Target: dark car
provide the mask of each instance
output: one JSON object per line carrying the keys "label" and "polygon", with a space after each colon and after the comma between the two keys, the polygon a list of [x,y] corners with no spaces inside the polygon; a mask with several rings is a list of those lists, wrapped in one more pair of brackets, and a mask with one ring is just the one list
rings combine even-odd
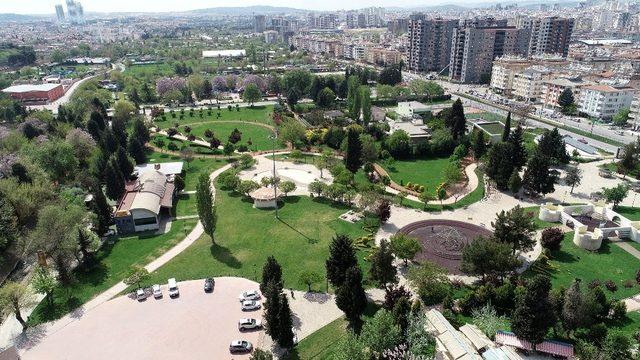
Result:
{"label": "dark car", "polygon": [[214,288],[215,284],[215,282],[213,278],[209,278],[205,279],[204,287],[204,291],[207,292],[212,292]]}

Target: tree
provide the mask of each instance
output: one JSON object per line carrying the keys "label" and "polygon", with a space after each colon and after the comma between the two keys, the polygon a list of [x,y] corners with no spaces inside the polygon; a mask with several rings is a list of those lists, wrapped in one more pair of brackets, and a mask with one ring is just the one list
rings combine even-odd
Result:
{"label": "tree", "polygon": [[401,159],[410,157],[412,154],[412,143],[410,138],[408,134],[403,130],[398,130],[393,132],[388,138],[386,142],[389,153],[396,159]]}
{"label": "tree", "polygon": [[513,194],[517,194],[520,190],[522,186],[522,180],[520,177],[517,169],[514,169],[514,170],[510,178],[508,183],[509,189]]}
{"label": "tree", "polygon": [[367,86],[364,85],[359,87],[359,95],[361,98],[362,117],[364,126],[368,126],[371,120],[372,113],[371,108],[371,89]]}
{"label": "tree", "polygon": [[523,208],[518,205],[505,213],[503,209],[497,216],[495,222],[491,222],[494,229],[494,237],[497,241],[511,245],[514,255],[517,250],[524,251],[528,251],[532,249],[536,242],[532,237],[536,229],[533,217],[527,214]]}
{"label": "tree", "polygon": [[129,101],[125,100],[120,100],[115,103],[114,108],[114,120],[121,121],[125,126],[137,111],[135,104]]}
{"label": "tree", "polygon": [[344,160],[345,165],[349,171],[355,174],[359,169],[362,165],[362,146],[360,141],[359,134],[354,128],[349,128],[347,134],[347,145],[346,152]]}
{"label": "tree", "polygon": [[362,275],[360,270],[356,264],[345,271],[344,276],[344,281],[338,288],[336,292],[336,303],[339,309],[345,313],[345,316],[351,325],[354,326],[364,311],[367,304],[366,295],[362,286]]}
{"label": "tree", "polygon": [[402,332],[399,326],[397,325],[393,316],[389,311],[383,309],[376,312],[376,314],[370,320],[366,321],[362,328],[360,339],[363,343],[363,345],[375,354],[373,358],[380,358],[384,350],[391,349],[402,342]]}
{"label": "tree", "polygon": [[573,112],[572,110],[575,109],[575,102],[573,93],[571,89],[569,88],[565,88],[561,93],[558,98],[558,104],[561,108],[563,113],[565,114],[569,114]]}
{"label": "tree", "polygon": [[572,194],[575,186],[581,185],[582,170],[576,166],[571,166],[567,168],[566,173],[565,179],[565,184],[571,187],[570,193]]}
{"label": "tree", "polygon": [[295,183],[292,181],[283,181],[281,182],[280,182],[278,188],[279,186],[280,191],[281,191],[286,195],[284,196],[288,196],[288,193],[295,191],[297,187]]}
{"label": "tree", "polygon": [[502,140],[503,142],[508,141],[510,137],[511,125],[511,112],[508,112],[504,125],[504,128],[502,136]]}
{"label": "tree", "polygon": [[537,151],[539,154],[543,154],[548,157],[553,161],[559,163],[565,164],[569,162],[570,158],[566,150],[566,147],[563,136],[559,134],[557,127],[552,130],[548,130],[543,133],[539,139]]}
{"label": "tree", "polygon": [[335,158],[331,152],[332,151],[324,150],[316,162],[316,166],[320,171],[320,178],[323,178],[323,169],[326,169],[331,167],[335,162]]}
{"label": "tree", "polygon": [[131,136],[128,140],[127,150],[129,155],[133,158],[136,164],[142,164],[146,162],[146,154],[144,146],[139,142],[139,140]]}
{"label": "tree", "polygon": [[603,350],[605,354],[605,358],[610,359],[632,359],[633,357],[631,349],[632,347],[632,343],[628,336],[620,331],[612,331],[608,333],[603,346]]}
{"label": "tree", "polygon": [[314,181],[310,183],[308,187],[308,191],[312,194],[316,193],[316,196],[320,196],[327,185],[324,183],[318,180],[314,180]]}
{"label": "tree", "polygon": [[149,278],[149,273],[146,268],[139,265],[134,265],[130,267],[130,268],[124,280],[123,281],[125,284],[130,286],[135,284],[139,288],[141,288],[141,284]]}
{"label": "tree", "polygon": [[400,259],[404,260],[406,266],[409,260],[413,259],[417,253],[423,249],[418,241],[418,240],[405,234],[401,233],[397,233],[390,238],[390,244],[392,252]]}
{"label": "tree", "polygon": [[446,185],[445,183],[441,183],[436,190],[436,195],[438,199],[441,203],[441,207],[444,208],[443,201],[446,198],[447,194],[446,189]]}
{"label": "tree", "polygon": [[243,194],[247,197],[249,197],[251,192],[252,192],[260,188],[260,184],[252,180],[242,180],[238,185],[236,189],[237,192]]}
{"label": "tree", "polygon": [[410,267],[407,276],[409,282],[413,287],[417,288],[417,292],[420,297],[427,306],[439,303],[450,293],[450,286],[445,269],[442,268],[431,262],[425,262],[418,266]]}
{"label": "tree", "polygon": [[13,313],[16,319],[22,326],[23,331],[26,331],[28,325],[22,316],[21,311],[29,306],[33,303],[32,297],[27,286],[21,283],[10,281],[6,281],[4,285],[0,289],[0,307],[5,317]]}
{"label": "tree", "polygon": [[14,242],[18,237],[18,219],[15,213],[15,209],[11,204],[4,196],[5,195],[0,191],[0,249],[4,249]]}
{"label": "tree", "polygon": [[526,170],[523,175],[522,184],[525,189],[536,194],[545,194],[553,192],[555,190],[554,186],[557,181],[557,176],[549,170],[549,158],[541,153],[536,152],[533,157],[529,159]]}
{"label": "tree", "polygon": [[465,118],[463,105],[460,99],[457,99],[453,104],[445,119],[445,125],[450,129],[455,141],[465,135],[466,128],[466,118]]}
{"label": "tree", "polygon": [[323,280],[323,276],[317,272],[307,269],[301,272],[298,279],[300,284],[305,285],[308,287],[308,292],[310,292],[313,290],[311,288],[313,284],[319,283]]}
{"label": "tree", "polygon": [[94,233],[82,227],[77,227],[77,241],[78,249],[82,255],[82,266],[89,267],[95,263],[95,259],[94,252],[98,249],[100,245],[100,241]]}
{"label": "tree", "polygon": [[344,283],[347,270],[357,265],[356,253],[351,240],[347,235],[339,235],[334,236],[329,248],[330,254],[326,262],[326,268],[327,278],[333,287],[339,287]]}
{"label": "tree", "polygon": [[262,293],[266,293],[268,284],[272,282],[278,285],[281,290],[283,285],[282,280],[282,269],[280,265],[275,258],[271,254],[267,259],[263,267],[262,272],[262,280],[260,284],[260,289]]}
{"label": "tree", "polygon": [[265,300],[264,304],[265,308],[264,318],[266,323],[265,329],[267,334],[270,335],[273,340],[277,342],[281,332],[279,319],[280,303],[280,295],[282,292],[282,285],[273,280],[268,282],[263,294]]}
{"label": "tree", "polygon": [[391,215],[391,206],[390,202],[386,199],[383,199],[378,202],[378,204],[376,208],[376,215],[381,223],[385,223],[389,218]]}
{"label": "tree", "polygon": [[203,172],[199,177],[196,187],[196,195],[197,209],[200,221],[201,222],[205,232],[210,237],[213,244],[215,244],[214,234],[217,220],[216,209],[213,200],[209,175]]}
{"label": "tree", "polygon": [[390,85],[394,86],[402,82],[402,73],[400,64],[397,64],[386,67],[380,72],[379,76],[378,83],[382,85]]}
{"label": "tree", "polygon": [[31,281],[33,288],[37,293],[44,294],[47,302],[48,306],[53,306],[53,291],[59,286],[59,282],[57,281],[55,277],[48,269],[44,267],[38,266],[34,272],[34,275]]}
{"label": "tree", "polygon": [[359,80],[356,75],[351,75],[353,76],[348,77],[347,84],[348,84],[347,103],[348,112],[352,118],[355,118],[354,115],[357,111],[359,113],[360,109],[356,107],[358,100],[356,100],[358,97],[358,91],[360,84]]}
{"label": "tree", "polygon": [[279,300],[278,316],[277,314],[279,332],[277,342],[280,347],[287,348],[291,348],[294,344],[294,336],[292,328],[292,314],[290,309],[288,300],[285,294],[281,293],[279,295],[280,299]]}
{"label": "tree", "polygon": [[459,160],[454,160],[456,161],[451,161],[447,164],[443,170],[443,178],[446,184],[450,184],[451,185],[456,183],[463,179],[460,162]]}
{"label": "tree", "polygon": [[547,228],[542,231],[541,242],[542,247],[551,250],[559,250],[562,242],[564,238],[564,235],[561,229],[557,228]]}
{"label": "tree", "polygon": [[255,349],[252,354],[250,358],[250,360],[273,360],[273,356],[270,352],[260,349]]}
{"label": "tree", "polygon": [[302,124],[295,120],[286,120],[280,127],[280,138],[282,141],[290,143],[292,147],[296,147],[299,142],[303,141],[306,137],[306,128]]}
{"label": "tree", "polygon": [[243,100],[251,105],[249,107],[253,107],[255,102],[259,101],[261,99],[262,95],[261,91],[260,90],[256,84],[252,83],[249,83],[244,89],[243,96]]}
{"label": "tree", "polygon": [[394,283],[397,281],[396,272],[396,268],[393,264],[393,254],[388,241],[383,239],[380,243],[378,248],[374,250],[374,251],[370,258],[371,266],[369,273],[369,278],[380,287],[382,287],[389,283]]}
{"label": "tree", "polygon": [[584,297],[580,285],[580,280],[576,279],[566,291],[565,293],[562,311],[562,321],[564,326],[568,331],[572,331],[584,326],[587,325],[590,314],[585,313]]}
{"label": "tree", "polygon": [[514,151],[514,146],[510,143],[500,142],[493,145],[489,151],[488,155],[488,159],[486,167],[486,172],[489,177],[494,180],[498,189],[503,190],[508,189],[508,181],[515,167],[514,159],[512,155]]}
{"label": "tree", "polygon": [[112,200],[118,200],[124,191],[125,185],[124,177],[118,165],[117,159],[115,157],[111,157],[107,163],[106,167],[104,171],[104,176],[106,188],[106,196]]}
{"label": "tree", "polygon": [[614,187],[610,188],[603,188],[602,191],[605,198],[608,202],[612,202],[614,209],[618,206],[618,204],[624,200],[627,196],[629,189],[627,185],[621,183]]}
{"label": "tree", "polygon": [[543,341],[549,329],[556,321],[554,312],[549,300],[549,292],[551,288],[551,283],[548,277],[541,275],[536,275],[527,282],[524,295],[518,300],[511,319],[511,326],[512,330],[518,338],[526,340],[534,344],[538,344]]}
{"label": "tree", "polygon": [[638,165],[638,151],[640,148],[637,142],[633,142],[625,145],[622,152],[622,159],[618,162],[617,166],[617,170],[624,175],[626,179],[626,175],[636,169]]}
{"label": "tree", "polygon": [[629,108],[621,108],[613,117],[613,123],[617,126],[623,127],[627,125],[627,122],[629,118],[630,110]]}
{"label": "tree", "polygon": [[527,160],[527,151],[524,144],[524,130],[519,122],[515,130],[510,133],[508,141],[513,146],[512,151],[512,161],[515,167],[519,170],[526,164]]}
{"label": "tree", "polygon": [[479,237],[463,248],[462,261],[460,267],[464,273],[476,276],[481,276],[484,282],[487,275],[495,275],[503,277],[509,272],[513,271],[519,265],[519,261],[512,252],[509,244],[498,242],[492,239],[488,239],[483,237]]}
{"label": "tree", "polygon": [[324,109],[330,108],[332,107],[336,97],[335,93],[334,93],[330,88],[326,87],[320,91],[316,99],[316,104],[321,108],[326,108]]}
{"label": "tree", "polygon": [[471,147],[473,151],[474,157],[477,161],[486,153],[487,147],[486,139],[485,135],[483,131],[474,131],[472,137],[472,142]]}

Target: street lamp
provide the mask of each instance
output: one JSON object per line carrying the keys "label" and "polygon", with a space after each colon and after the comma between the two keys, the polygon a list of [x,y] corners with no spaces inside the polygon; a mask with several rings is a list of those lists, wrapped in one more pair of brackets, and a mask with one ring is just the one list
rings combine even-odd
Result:
{"label": "street lamp", "polygon": [[273,183],[272,185],[274,189],[275,209],[275,215],[276,219],[279,219],[278,208],[277,194],[276,173],[275,149],[276,145],[276,141],[278,134],[276,129],[275,133],[269,137],[272,141],[272,153],[273,175]]}

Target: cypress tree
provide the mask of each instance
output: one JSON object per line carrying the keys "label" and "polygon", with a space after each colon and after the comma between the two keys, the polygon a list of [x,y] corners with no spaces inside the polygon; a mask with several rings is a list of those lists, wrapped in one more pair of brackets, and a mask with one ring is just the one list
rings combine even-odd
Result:
{"label": "cypress tree", "polygon": [[277,342],[280,347],[287,348],[291,348],[294,344],[294,335],[292,329],[292,315],[286,295],[282,293],[279,293],[279,306],[277,316],[278,325],[278,329],[279,333],[277,338]]}
{"label": "cypress tree", "polygon": [[339,309],[341,309],[352,326],[359,320],[365,309],[367,304],[366,295],[362,286],[362,275],[360,270],[357,266],[353,266],[346,271],[344,283],[336,290],[336,303]]}
{"label": "cypress tree", "polygon": [[106,186],[106,196],[113,200],[118,200],[122,194],[124,190],[125,186],[124,176],[120,170],[116,157],[111,157],[107,163],[104,173],[104,178]]}
{"label": "cypress tree", "polygon": [[445,124],[450,130],[455,140],[457,140],[464,135],[466,128],[466,118],[465,118],[463,105],[460,99],[457,99],[453,104],[450,111],[447,113],[447,117],[445,120]]}
{"label": "cypress tree", "polygon": [[344,160],[346,168],[350,171],[355,174],[359,170],[362,165],[362,145],[360,140],[358,131],[352,128],[349,128],[347,134],[347,143],[346,154]]}
{"label": "cypress tree", "polygon": [[511,111],[510,113],[509,111],[504,124],[504,128],[502,136],[502,141],[508,141],[510,135],[511,125]]}
{"label": "cypress tree", "polygon": [[368,126],[371,120],[372,113],[371,108],[371,92],[368,86],[362,85],[360,88],[360,92],[362,112],[363,123],[365,127]]}
{"label": "cypress tree", "polygon": [[127,149],[129,154],[134,160],[136,164],[142,164],[146,162],[146,155],[145,150],[137,138],[131,137],[128,141]]}
{"label": "cypress tree", "polygon": [[262,272],[262,280],[260,284],[260,289],[263,294],[267,291],[267,287],[270,282],[275,282],[273,283],[278,284],[280,289],[282,289],[282,269],[280,265],[277,261],[273,256],[269,256],[266,261],[263,267]]}
{"label": "cypress tree", "polygon": [[279,285],[272,281],[267,284],[266,291],[262,293],[265,299],[264,305],[265,307],[265,312],[264,316],[266,324],[265,329],[266,333],[277,342],[280,337],[281,331],[279,318],[280,306],[280,295],[281,293]]}
{"label": "cypress tree", "polygon": [[371,268],[369,272],[369,278],[382,287],[388,283],[396,283],[396,268],[393,264],[394,257],[388,242],[387,240],[382,240],[380,244],[371,257]]}
{"label": "cypress tree", "polygon": [[335,287],[339,287],[344,283],[346,271],[350,268],[357,265],[356,253],[353,247],[351,239],[346,235],[336,235],[333,239],[329,247],[330,253],[329,257],[326,262],[326,271],[329,282]]}
{"label": "cypress tree", "polygon": [[524,131],[519,122],[515,130],[510,133],[508,140],[513,146],[512,160],[515,167],[519,170],[526,164],[527,158],[527,152],[524,143]]}
{"label": "cypress tree", "polygon": [[204,229],[205,233],[210,236],[212,243],[215,244],[214,233],[217,219],[215,206],[213,203],[213,198],[210,185],[209,175],[205,173],[200,174],[196,188],[196,193],[197,209],[199,217]]}
{"label": "cypress tree", "polygon": [[116,156],[117,160],[120,170],[124,176],[124,178],[128,180],[131,179],[132,174],[134,169],[134,164],[132,160],[128,155],[124,147],[119,147],[116,152],[115,156]]}
{"label": "cypress tree", "polygon": [[97,229],[99,235],[104,234],[107,230],[109,226],[111,220],[112,212],[111,208],[108,204],[103,192],[99,185],[95,185],[92,192],[93,197],[92,210],[96,214],[97,222]]}

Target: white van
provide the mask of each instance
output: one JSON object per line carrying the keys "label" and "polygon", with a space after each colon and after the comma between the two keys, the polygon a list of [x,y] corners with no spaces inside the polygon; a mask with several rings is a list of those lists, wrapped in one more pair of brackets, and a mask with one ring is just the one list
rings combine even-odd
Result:
{"label": "white van", "polygon": [[168,280],[168,292],[170,297],[173,298],[179,296],[179,290],[175,278],[172,278]]}

